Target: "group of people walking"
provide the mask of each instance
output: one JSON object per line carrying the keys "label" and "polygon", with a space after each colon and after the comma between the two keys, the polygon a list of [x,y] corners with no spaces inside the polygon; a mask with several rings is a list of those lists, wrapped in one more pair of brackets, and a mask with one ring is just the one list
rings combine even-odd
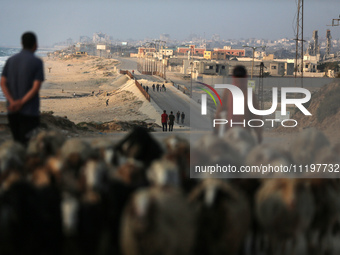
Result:
{"label": "group of people walking", "polygon": [[[169,132],[173,131],[173,127],[175,120],[175,116],[172,111],[171,111],[169,115],[166,113],[166,110],[164,110],[162,115],[161,116],[161,120],[162,124],[163,132],[166,132],[167,130],[167,125],[169,125]],[[184,124],[185,115],[183,111],[181,114],[179,110],[176,114],[177,123],[179,123],[180,118],[181,119],[181,123]]]}
{"label": "group of people walking", "polygon": [[[163,85],[157,84],[156,85],[154,84],[153,83],[152,88],[154,92],[157,90],[157,92],[166,92],[166,88],[164,84]],[[148,93],[149,89],[149,87],[147,84],[146,86],[142,85],[142,83],[140,84],[144,90]]]}
{"label": "group of people walking", "polygon": [[152,85],[153,91],[157,90],[157,92],[162,92],[162,91],[166,92],[166,88],[164,84],[163,85],[157,84],[156,85],[154,84]]}
{"label": "group of people walking", "polygon": [[149,89],[149,86],[145,86],[141,84],[143,83],[140,84],[144,90],[148,93]]}

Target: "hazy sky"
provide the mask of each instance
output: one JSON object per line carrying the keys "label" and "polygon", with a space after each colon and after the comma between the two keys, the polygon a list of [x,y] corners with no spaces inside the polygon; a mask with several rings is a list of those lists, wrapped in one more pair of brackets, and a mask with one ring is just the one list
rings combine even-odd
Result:
{"label": "hazy sky", "polygon": [[[51,45],[56,42],[65,41],[68,37],[78,41],[80,35],[92,36],[94,32],[102,32],[111,36],[115,39],[128,39],[159,38],[160,34],[167,33],[174,39],[184,39],[192,32],[210,39],[213,34],[220,34],[221,39],[258,38],[268,39],[289,38],[294,38],[295,17],[297,10],[297,0],[169,0],[52,0],[0,0],[0,46],[20,46],[20,35],[26,31],[34,31],[38,35],[39,45]],[[304,37],[312,37],[312,30],[319,30],[319,37],[325,37],[326,30],[330,28],[333,39],[340,38],[340,27],[327,27],[333,18],[339,18],[340,10],[340,0],[306,0],[304,14]]]}

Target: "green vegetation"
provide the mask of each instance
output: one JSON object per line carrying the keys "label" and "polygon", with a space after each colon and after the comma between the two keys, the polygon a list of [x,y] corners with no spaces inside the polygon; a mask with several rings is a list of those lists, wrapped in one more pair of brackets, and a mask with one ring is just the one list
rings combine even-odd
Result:
{"label": "green vegetation", "polygon": [[324,98],[319,107],[317,110],[317,118],[318,122],[321,122],[326,118],[330,116],[334,115],[339,111],[340,107],[340,99],[339,101],[340,95],[340,87],[337,87],[337,88],[326,93]]}
{"label": "green vegetation", "polygon": [[332,70],[337,71],[339,70],[339,64],[340,62],[326,62],[328,63],[323,63],[318,65],[317,68],[320,72],[328,72],[328,70]]}

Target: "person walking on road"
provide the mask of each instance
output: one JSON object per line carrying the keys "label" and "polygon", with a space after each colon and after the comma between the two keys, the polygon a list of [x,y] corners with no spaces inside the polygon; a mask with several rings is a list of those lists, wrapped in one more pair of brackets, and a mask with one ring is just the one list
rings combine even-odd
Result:
{"label": "person walking on road", "polygon": [[21,40],[23,48],[21,52],[9,58],[6,62],[1,75],[1,88],[3,93],[7,100],[8,118],[9,126],[14,140],[26,146],[34,129],[38,128],[40,124],[40,111],[39,113],[40,104],[39,91],[44,80],[44,69],[42,60],[36,57],[34,54],[38,47],[37,42],[37,38],[35,34],[31,32],[27,32],[22,35]]}
{"label": "person walking on road", "polygon": [[177,123],[179,123],[180,115],[181,115],[179,110],[176,114],[177,119]]}
{"label": "person walking on road", "polygon": [[147,84],[146,89],[147,94],[149,89],[148,85]]}
{"label": "person walking on road", "polygon": [[157,91],[158,93],[159,91],[160,85],[158,84],[156,85]]}
{"label": "person walking on road", "polygon": [[166,92],[166,88],[164,84],[162,86],[163,91]]}
{"label": "person walking on road", "polygon": [[164,110],[162,115],[161,116],[161,120],[162,124],[163,132],[165,131],[165,132],[167,131],[167,127],[168,115],[166,114],[166,110]]}
{"label": "person walking on road", "polygon": [[106,106],[108,106],[109,100],[108,98],[106,101]]}
{"label": "person walking on road", "polygon": [[153,91],[155,91],[155,84],[152,85]]}
{"label": "person walking on road", "polygon": [[184,112],[182,112],[181,117],[181,123],[184,124],[185,115]]}
{"label": "person walking on road", "polygon": [[175,116],[174,116],[172,111],[171,110],[169,117],[169,132],[172,131],[173,131],[173,127],[175,119]]}

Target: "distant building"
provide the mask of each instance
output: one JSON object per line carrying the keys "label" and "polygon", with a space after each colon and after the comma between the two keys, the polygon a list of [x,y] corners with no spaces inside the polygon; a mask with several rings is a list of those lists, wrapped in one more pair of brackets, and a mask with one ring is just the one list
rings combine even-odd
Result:
{"label": "distant building", "polygon": [[204,51],[204,57],[203,55],[204,59],[211,60],[211,55],[212,51]]}
{"label": "distant building", "polygon": [[73,44],[73,40],[70,38],[69,37],[66,41],[66,45],[69,46],[71,46]]}
{"label": "distant building", "polygon": [[[272,76],[290,76],[294,75],[294,63],[292,63],[285,61],[281,61],[271,60],[263,61],[255,60],[253,71],[253,76],[259,76],[260,68],[260,63],[263,62],[265,67],[265,72]],[[247,70],[248,75],[250,76],[252,68],[252,61],[250,57],[248,61],[238,61],[232,60],[227,62],[229,65],[229,75],[233,75],[232,74],[231,72],[236,65],[244,65]]]}
{"label": "distant building", "polygon": [[216,42],[220,41],[220,35],[218,34],[214,34],[212,37],[212,41],[218,41]]}
{"label": "distant building", "polygon": [[283,62],[271,62],[269,67],[269,71],[270,75],[275,76],[281,76],[285,75],[285,63]]}
{"label": "distant building", "polygon": [[88,55],[87,52],[83,51],[77,51],[76,54],[77,55],[87,56]]}
{"label": "distant building", "polygon": [[207,48],[196,48],[196,46],[194,45],[191,45],[187,46],[177,47],[176,53],[177,52],[179,54],[187,55],[190,51],[190,55],[195,56],[193,55],[199,56],[203,56],[206,49]]}
{"label": "distant building", "polygon": [[171,41],[170,40],[170,35],[168,34],[161,34],[160,36],[160,40],[167,42]]}
{"label": "distant building", "polygon": [[229,69],[228,64],[224,63],[220,63],[213,61],[195,61],[193,62],[193,66],[190,65],[190,61],[188,60],[184,60],[183,63],[183,68],[185,73],[191,73],[191,67],[195,74],[199,76],[203,74],[206,75],[228,75],[229,71]]}
{"label": "distant building", "polygon": [[106,43],[110,42],[110,37],[108,35],[101,32],[97,33],[94,33],[93,36],[93,42],[96,43]]}
{"label": "distant building", "polygon": [[88,52],[87,44],[83,43],[78,43],[76,44],[75,45],[76,51],[79,52]]}
{"label": "distant building", "polygon": [[263,61],[269,61],[274,60],[274,54],[267,54],[269,55],[264,54],[263,57]]}
{"label": "distant building", "polygon": [[166,49],[161,49],[161,54],[167,56],[173,56],[174,50],[173,49],[165,48]]}
{"label": "distant building", "polygon": [[141,58],[148,57],[153,57],[154,53],[156,52],[156,48],[155,48],[139,47],[138,50],[138,57],[143,57]]}
{"label": "distant building", "polygon": [[211,55],[211,59],[214,60],[225,60],[226,58],[226,54],[225,52],[217,51],[213,51]]}
{"label": "distant building", "polygon": [[213,50],[219,52],[223,52],[227,55],[225,56],[231,56],[244,57],[245,55],[245,49],[233,49],[229,46],[226,46],[229,48],[218,49],[220,48],[216,48]]}
{"label": "distant building", "polygon": [[91,38],[87,36],[80,36],[79,41],[81,43],[90,43],[91,42]]}

